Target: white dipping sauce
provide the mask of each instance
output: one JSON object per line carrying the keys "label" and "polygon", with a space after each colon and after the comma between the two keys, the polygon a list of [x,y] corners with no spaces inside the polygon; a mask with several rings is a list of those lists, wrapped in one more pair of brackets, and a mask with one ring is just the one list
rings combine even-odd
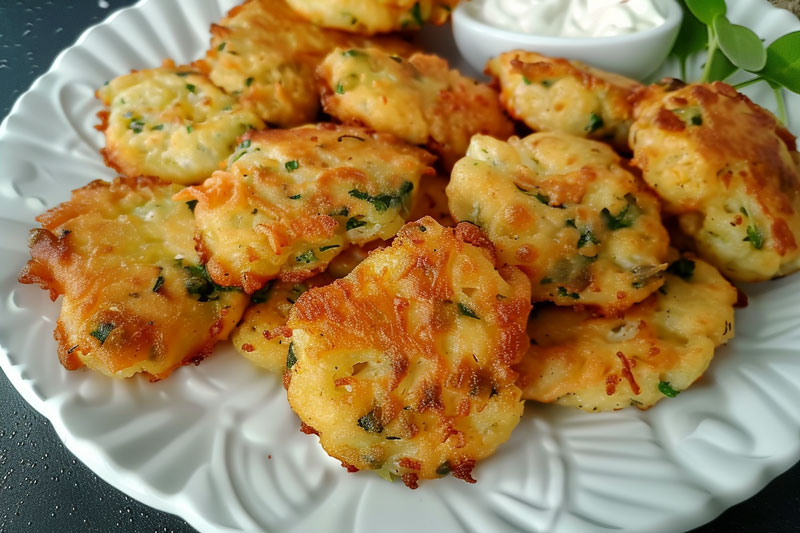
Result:
{"label": "white dipping sauce", "polygon": [[653,0],[472,0],[472,4],[477,4],[475,11],[487,23],[496,27],[529,34],[568,37],[603,37],[634,33],[661,25],[666,20],[656,8]]}

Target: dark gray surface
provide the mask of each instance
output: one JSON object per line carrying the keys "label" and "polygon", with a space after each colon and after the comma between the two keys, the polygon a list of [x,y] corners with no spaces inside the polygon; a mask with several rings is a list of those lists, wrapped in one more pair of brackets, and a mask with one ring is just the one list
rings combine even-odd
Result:
{"label": "dark gray surface", "polygon": [[[184,521],[146,506],[128,497],[101,480],[65,449],[49,422],[27,405],[0,372],[0,533],[22,531],[151,531],[156,532],[193,531]],[[29,88],[34,79],[46,71],[59,51],[72,43],[85,28],[105,18],[114,10],[132,4],[134,0],[79,0],[68,5],[64,0],[50,1],[39,0],[17,1],[0,0],[0,119],[4,119],[17,97]],[[787,473],[774,480],[755,497],[726,511],[719,518],[695,531],[699,533],[795,533],[800,531],[800,466],[796,466]],[[54,353],[53,364],[59,364]]]}

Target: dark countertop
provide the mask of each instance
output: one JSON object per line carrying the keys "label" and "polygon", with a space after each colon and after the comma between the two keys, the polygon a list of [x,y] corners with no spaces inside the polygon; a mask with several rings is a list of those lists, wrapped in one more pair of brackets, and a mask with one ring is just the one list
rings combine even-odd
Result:
{"label": "dark countertop", "polygon": [[[100,479],[66,450],[48,421],[32,409],[13,388],[5,376],[0,371],[0,533],[22,531],[152,531],[156,532],[193,531],[183,520],[144,505],[115,489]],[[61,0],[4,0],[0,10],[0,120],[5,118],[17,97],[30,87],[35,78],[47,71],[58,52],[73,43],[85,28],[102,20],[119,8],[133,4],[134,0],[78,0],[71,5]],[[698,533],[726,533],[747,532],[796,533],[800,528],[800,464],[775,479],[761,492],[751,499],[728,510],[712,522],[694,531]]]}

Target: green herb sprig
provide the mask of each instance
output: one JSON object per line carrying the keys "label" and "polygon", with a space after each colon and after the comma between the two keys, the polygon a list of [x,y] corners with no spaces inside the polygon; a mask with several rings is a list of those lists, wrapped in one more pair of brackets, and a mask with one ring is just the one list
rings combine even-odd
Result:
{"label": "green herb sprig", "polygon": [[752,73],[756,76],[737,84],[735,88],[740,89],[757,82],[766,81],[773,90],[777,103],[779,118],[784,124],[787,120],[783,89],[800,94],[800,31],[789,33],[777,39],[766,47],[757,34],[745,26],[734,24],[728,20],[725,0],[681,0],[684,11],[683,21],[677,40],[670,53],[680,62],[682,79],[687,79],[687,58],[707,49],[706,59],[700,82],[723,81],[739,70]]}

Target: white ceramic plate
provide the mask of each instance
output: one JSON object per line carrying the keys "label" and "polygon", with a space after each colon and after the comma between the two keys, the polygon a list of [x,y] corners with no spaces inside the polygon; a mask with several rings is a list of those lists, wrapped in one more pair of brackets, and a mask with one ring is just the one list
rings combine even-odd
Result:
{"label": "white ceramic plate", "polygon": [[[67,199],[70,191],[98,178],[113,178],[98,154],[103,138],[93,127],[99,107],[92,93],[107,80],[132,68],[156,67],[167,56],[184,63],[201,55],[208,40],[208,26],[232,6],[232,0],[145,0],[87,31],[17,103],[0,130],[0,275],[0,366],[29,403],[49,418],[69,449],[103,479],[146,504],[179,515],[201,531],[336,531],[351,532],[466,531],[677,531],[697,526],[755,492],[800,457],[800,299],[800,276],[746,287],[751,305],[737,312],[737,339],[719,352],[706,377],[692,389],[643,413],[634,409],[590,416],[575,410],[531,404],[511,440],[476,468],[477,486],[451,478],[423,484],[416,492],[365,473],[349,474],[323,452],[315,438],[298,432],[299,422],[290,411],[278,377],[256,370],[227,345],[198,367],[183,367],[167,380],[153,384],[144,380],[112,381],[88,371],[66,372],[58,363],[52,333],[58,309],[39,288],[19,285],[15,277],[27,258],[27,235],[38,213]],[[758,0],[732,0],[731,19],[746,22],[768,41],[800,26],[796,19]],[[788,101],[793,132],[800,133],[800,98],[793,94]],[[770,92],[753,86],[753,97],[773,108]]]}

